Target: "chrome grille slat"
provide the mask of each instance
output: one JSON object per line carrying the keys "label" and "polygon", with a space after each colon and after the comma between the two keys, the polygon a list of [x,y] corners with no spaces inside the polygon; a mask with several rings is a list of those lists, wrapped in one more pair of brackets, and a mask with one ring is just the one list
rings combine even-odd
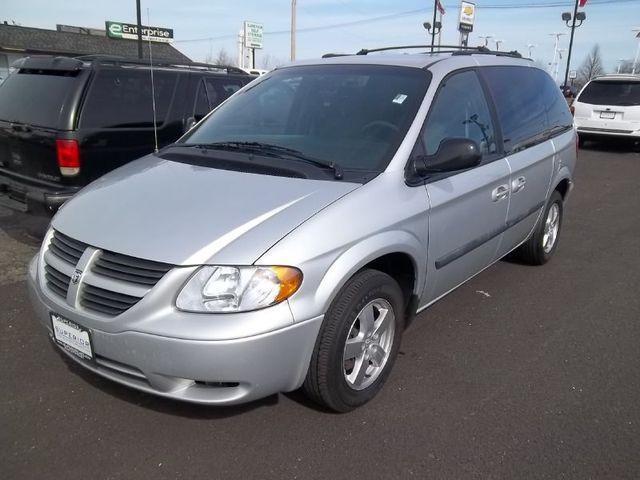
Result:
{"label": "chrome grille slat", "polygon": [[70,277],[73,273],[75,269],[75,265],[72,265],[65,261],[61,259],[48,250],[44,254],[44,258],[46,265],[49,265],[54,268],[58,271]]}
{"label": "chrome grille slat", "polygon": [[107,277],[94,273],[91,269],[85,273],[85,281],[86,284],[114,292],[141,298],[152,288],[148,285],[145,286],[121,281],[108,277]]}

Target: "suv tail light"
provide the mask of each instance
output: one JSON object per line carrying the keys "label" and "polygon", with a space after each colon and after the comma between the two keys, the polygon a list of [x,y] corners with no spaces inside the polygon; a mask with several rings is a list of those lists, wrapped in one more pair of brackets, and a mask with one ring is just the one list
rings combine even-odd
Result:
{"label": "suv tail light", "polygon": [[61,173],[64,176],[73,176],[78,174],[80,170],[79,148],[76,140],[56,139],[56,145],[57,163]]}

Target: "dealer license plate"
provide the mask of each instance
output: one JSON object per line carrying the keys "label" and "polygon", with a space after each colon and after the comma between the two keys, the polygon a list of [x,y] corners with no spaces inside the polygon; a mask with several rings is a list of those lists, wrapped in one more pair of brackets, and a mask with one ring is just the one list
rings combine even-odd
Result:
{"label": "dealer license plate", "polygon": [[63,348],[69,352],[85,360],[93,360],[93,354],[89,330],[56,314],[52,313],[51,318],[54,340]]}
{"label": "dealer license plate", "polygon": [[600,118],[605,119],[615,119],[615,112],[603,111],[601,111],[600,114]]}

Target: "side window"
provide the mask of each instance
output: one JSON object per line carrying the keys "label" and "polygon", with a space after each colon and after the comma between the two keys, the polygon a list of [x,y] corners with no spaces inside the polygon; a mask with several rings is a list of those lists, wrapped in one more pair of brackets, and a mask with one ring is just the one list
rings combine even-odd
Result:
{"label": "side window", "polygon": [[537,70],[537,74],[541,77],[543,85],[542,94],[543,101],[546,106],[547,114],[547,129],[570,129],[573,123],[573,119],[566,100],[560,90],[551,77],[541,70]]}
{"label": "side window", "polygon": [[517,151],[540,139],[540,135],[547,130],[547,108],[541,94],[545,87],[544,80],[538,73],[542,73],[538,69],[529,67],[507,66],[503,67],[487,67],[482,69],[492,94],[501,126],[506,153]]}
{"label": "side window", "polygon": [[205,79],[210,104],[212,109],[219,105],[223,101],[229,97],[243,86],[242,82],[233,78],[214,78],[210,77]]}
{"label": "side window", "polygon": [[483,155],[497,153],[495,131],[490,112],[480,81],[474,71],[466,71],[450,76],[441,84],[433,104],[422,134],[426,156],[434,155],[442,141],[449,138],[467,138],[475,141],[479,145]]}
{"label": "side window", "polygon": [[209,102],[208,100],[207,93],[204,81],[200,80],[198,84],[194,106],[193,115],[196,121],[200,121],[210,110]]}
{"label": "side window", "polygon": [[[113,70],[100,70],[93,81],[88,96],[82,109],[80,125],[86,128],[122,128],[153,127],[152,89],[149,70],[129,70],[125,68]],[[157,124],[162,124],[167,114],[177,79],[177,74],[167,72],[155,71],[154,76],[155,98]]]}

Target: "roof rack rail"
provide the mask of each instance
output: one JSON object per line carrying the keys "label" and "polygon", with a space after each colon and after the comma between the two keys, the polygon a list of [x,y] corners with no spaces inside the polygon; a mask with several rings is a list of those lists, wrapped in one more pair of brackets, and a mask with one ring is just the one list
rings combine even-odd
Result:
{"label": "roof rack rail", "polygon": [[438,51],[434,50],[427,53],[452,53],[452,55],[490,54],[500,56],[507,56],[517,58],[522,58],[522,55],[516,51],[505,52],[507,51],[497,51],[491,50],[484,46],[473,47],[456,45],[441,45],[437,46],[427,45],[404,45],[402,46],[393,46],[368,49],[362,49],[355,54],[358,55],[366,55],[369,53],[394,50],[415,49],[438,49]]}
{"label": "roof rack rail", "polygon": [[353,54],[339,53],[327,53],[322,55],[322,58],[333,58],[338,57],[349,56]]}
{"label": "roof rack rail", "polygon": [[[237,67],[194,62],[173,62],[159,60],[161,61],[154,61],[154,67],[165,67],[182,68],[192,70],[205,70],[216,71],[225,70],[230,73],[249,75],[247,72]],[[133,65],[148,66],[149,62],[145,60],[129,58],[120,56],[96,54],[75,57],[77,60],[89,62],[95,65],[107,64],[108,63],[118,65],[126,64],[127,65]]]}

